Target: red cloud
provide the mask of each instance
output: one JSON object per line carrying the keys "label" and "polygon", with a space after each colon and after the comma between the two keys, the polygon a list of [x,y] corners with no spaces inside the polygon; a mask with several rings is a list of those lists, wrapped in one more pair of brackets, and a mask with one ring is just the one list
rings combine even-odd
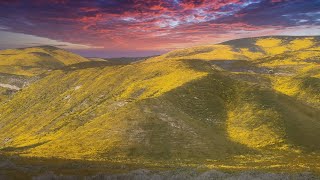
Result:
{"label": "red cloud", "polygon": [[[151,0],[132,0],[120,1],[116,0],[100,1],[91,1],[81,0],[77,1],[67,0],[34,0],[27,4],[22,1],[16,0],[9,1],[4,0],[0,2],[0,16],[3,17],[0,21],[0,25],[8,27],[13,31],[74,43],[105,47],[108,51],[120,49],[131,50],[152,50],[157,49],[161,50],[187,46],[197,44],[203,44],[214,43],[223,40],[247,36],[253,32],[258,32],[266,28],[273,28],[282,27],[281,24],[267,24],[268,20],[274,22],[283,22],[285,16],[280,13],[286,9],[276,6],[285,0],[277,0],[263,1],[259,4],[254,4],[253,8],[245,9],[254,1],[244,0],[161,0],[157,1]],[[263,25],[257,25],[254,23],[260,23]],[[272,14],[268,13],[272,10]]]}

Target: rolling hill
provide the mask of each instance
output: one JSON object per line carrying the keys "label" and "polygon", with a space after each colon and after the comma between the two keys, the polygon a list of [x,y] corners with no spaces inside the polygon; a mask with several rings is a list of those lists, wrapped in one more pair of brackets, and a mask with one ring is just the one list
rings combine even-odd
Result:
{"label": "rolling hill", "polygon": [[54,69],[58,69],[70,65],[83,62],[89,62],[89,60],[85,58],[80,56],[58,48],[50,46],[38,46],[40,47],[23,48],[19,49],[15,49],[1,50],[0,53],[0,102],[4,102],[8,99],[17,91],[37,80],[41,78],[45,73]]}
{"label": "rolling hill", "polygon": [[40,47],[23,48],[19,49],[15,49],[1,50],[0,53],[0,72],[3,73],[19,75],[32,76],[40,74],[48,70],[60,68],[64,66],[87,61],[89,60],[80,56],[58,48],[51,46],[38,46]]}
{"label": "rolling hill", "polygon": [[[320,173],[320,65],[320,37],[286,37],[276,36],[234,40],[219,44],[176,50],[160,56],[129,64],[110,65],[99,62],[84,63],[62,66],[86,60],[78,56],[72,61],[64,61],[62,57],[53,66],[58,68],[47,73],[44,77],[15,94],[11,100],[0,106],[0,152],[5,155],[19,155],[24,157],[45,158],[55,158],[129,164],[135,164],[140,167],[151,166],[155,168],[176,167],[203,167],[231,170],[250,170],[287,171],[291,172],[308,171]],[[27,62],[29,66],[42,64],[40,56],[38,61]],[[50,62],[54,60],[50,58],[43,62]]]}

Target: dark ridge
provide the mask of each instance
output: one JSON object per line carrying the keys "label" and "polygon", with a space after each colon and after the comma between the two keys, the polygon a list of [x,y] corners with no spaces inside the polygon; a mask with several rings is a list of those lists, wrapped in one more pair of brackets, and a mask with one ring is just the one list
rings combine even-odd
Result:
{"label": "dark ridge", "polygon": [[232,44],[233,42],[240,41],[246,41],[255,40],[263,38],[265,39],[266,38],[277,38],[289,40],[297,39],[302,38],[313,38],[320,39],[320,36],[288,36],[278,35],[274,35],[272,36],[262,36],[254,37],[242,38],[229,40],[221,43],[217,43],[220,44]]}
{"label": "dark ridge", "polygon": [[106,61],[110,63],[110,64],[119,65],[123,65],[132,63],[140,61],[143,61],[153,57],[157,57],[155,56],[149,56],[145,57],[125,57],[111,58],[107,58],[91,57],[87,57],[88,59],[93,60],[96,58],[102,60],[102,61]]}

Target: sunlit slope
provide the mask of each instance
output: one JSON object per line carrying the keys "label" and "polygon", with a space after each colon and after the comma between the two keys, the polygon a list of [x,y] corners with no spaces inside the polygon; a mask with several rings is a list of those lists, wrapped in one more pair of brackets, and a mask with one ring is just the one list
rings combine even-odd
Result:
{"label": "sunlit slope", "polygon": [[3,73],[31,76],[39,74],[51,69],[61,68],[63,66],[87,61],[89,60],[80,56],[61,49],[50,46],[40,46],[36,47],[17,49],[12,49],[4,50],[0,51],[0,72]]}
{"label": "sunlit slope", "polygon": [[[251,74],[256,73],[264,75],[269,75],[269,81],[271,81],[274,89],[287,95],[295,97],[305,102],[314,107],[320,107],[319,93],[320,63],[320,36],[310,37],[298,37],[276,36],[271,36],[269,37],[265,37],[249,38],[234,40],[215,45],[202,46],[173,51],[162,56],[163,59],[170,58],[170,59],[183,60],[189,59],[194,60],[201,60],[208,61],[222,69],[225,70],[240,74]],[[252,77],[245,80],[254,81]]]}
{"label": "sunlit slope", "polygon": [[40,78],[44,75],[43,73],[69,65],[84,62],[88,62],[89,60],[80,56],[67,51],[50,46],[41,46],[37,47],[18,49],[12,49],[4,50],[0,51],[0,104],[5,102],[11,98],[15,93]]}
{"label": "sunlit slope", "polygon": [[[320,37],[305,37],[269,36],[271,37],[266,37],[250,38],[234,40],[225,42],[220,44],[212,45],[202,46],[191,48],[181,49],[170,52],[164,55],[164,56],[168,58],[183,59],[190,59],[213,60],[254,60],[263,58],[282,54],[295,52],[295,54],[291,54],[291,56],[297,56],[297,60],[302,59],[306,60],[311,59],[311,61],[313,56],[319,57],[319,41]],[[295,61],[292,57],[290,60]]]}
{"label": "sunlit slope", "polygon": [[[241,157],[242,167],[247,167],[246,162],[258,162],[257,167],[263,167],[304,168],[316,170],[319,161],[309,162],[320,157],[320,138],[319,79],[319,59],[317,55],[318,38],[303,37],[291,38],[287,41],[277,37],[253,38],[248,43],[255,47],[261,47],[258,52],[249,48],[246,53],[261,53],[260,58],[253,58],[240,50],[245,47],[235,43],[231,45],[222,44],[213,46],[208,49],[201,47],[172,52],[143,61],[127,65],[101,66],[79,64],[52,71],[49,75],[16,94],[12,100],[0,106],[0,147],[2,153],[15,153],[31,156],[52,158],[110,160],[125,162],[134,161],[141,163],[152,162],[213,163],[225,163],[226,159],[234,157]],[[274,54],[262,49],[261,41],[267,44],[277,39],[284,43],[276,46],[290,47],[297,41],[300,48],[293,48]],[[291,54],[308,52],[313,51],[305,58],[297,59],[295,64],[286,64]],[[283,61],[284,64],[270,65],[270,61]],[[224,47],[215,53],[210,52],[217,46]],[[303,44],[312,39],[312,46]],[[275,52],[269,47],[268,51]]]}

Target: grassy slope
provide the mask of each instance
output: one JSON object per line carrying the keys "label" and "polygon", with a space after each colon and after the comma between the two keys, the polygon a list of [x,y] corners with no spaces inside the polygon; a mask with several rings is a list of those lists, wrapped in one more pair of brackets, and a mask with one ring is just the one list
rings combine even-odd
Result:
{"label": "grassy slope", "polygon": [[[83,62],[88,62],[89,60],[78,55],[68,52],[64,50],[49,46],[41,46],[37,47],[28,48],[20,49],[12,49],[4,50],[0,51],[0,84],[4,84],[18,87],[22,88],[40,78],[39,74],[40,75],[49,71],[53,69],[61,68],[73,64]],[[16,91],[8,88],[1,87],[0,94],[0,104],[11,98]]]}
{"label": "grassy slope", "polygon": [[130,162],[158,164],[181,163],[180,165],[204,164],[209,167],[261,169],[278,168],[284,170],[310,170],[319,171],[319,154],[320,144],[318,139],[320,135],[319,100],[319,39],[307,37],[300,38],[267,37],[263,38],[238,40],[217,45],[199,47],[174,51],[164,55],[128,65],[106,66],[75,66],[53,71],[46,77],[17,93],[13,99],[0,107],[0,146],[5,153],[15,153],[31,156],[52,158],[106,160],[122,162]]}

